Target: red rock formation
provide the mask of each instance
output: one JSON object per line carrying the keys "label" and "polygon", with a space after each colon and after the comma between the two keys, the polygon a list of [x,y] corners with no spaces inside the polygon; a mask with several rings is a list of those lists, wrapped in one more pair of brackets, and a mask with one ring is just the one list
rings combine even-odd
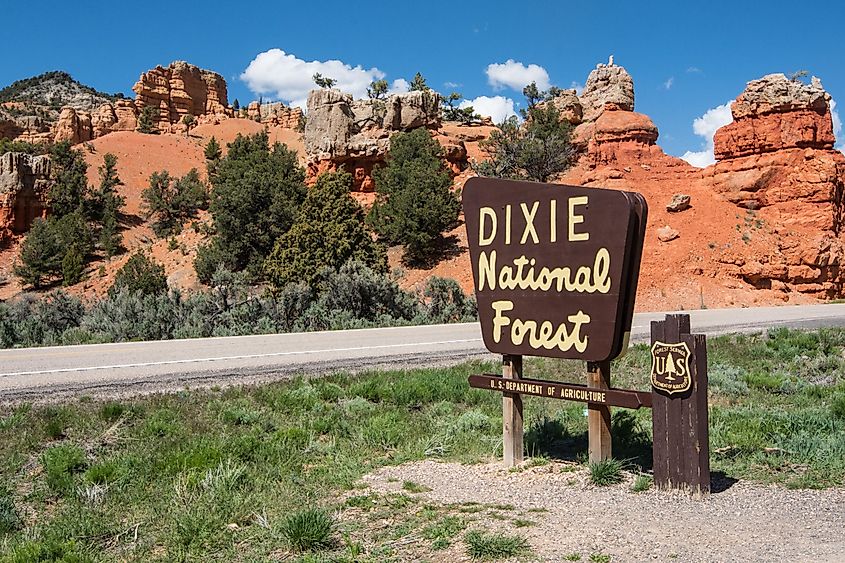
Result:
{"label": "red rock formation", "polygon": [[222,76],[214,72],[198,68],[183,61],[175,61],[167,67],[159,66],[141,75],[138,82],[132,87],[137,96],[135,104],[139,111],[144,107],[150,106],[158,109],[158,126],[160,130],[170,131],[173,126],[179,124],[184,116],[189,115],[196,117],[210,114],[229,115],[226,83]]}
{"label": "red rock formation", "polygon": [[27,154],[10,152],[0,155],[0,243],[3,243],[14,235],[26,232],[35,218],[45,216],[47,207],[46,196],[49,183],[50,169],[50,159],[46,156],[32,156]]}
{"label": "red rock formation", "polygon": [[829,297],[842,295],[845,275],[839,268],[845,257],[845,235],[842,231],[845,212],[845,155],[833,149],[834,139],[829,103],[830,97],[815,77],[810,85],[775,74],[753,81],[731,106],[734,122],[720,129],[714,137],[715,154],[720,161],[704,171],[705,182],[728,201],[753,213],[758,210],[779,236],[776,247],[762,261],[733,253],[723,258],[744,279],[760,288],[779,284],[800,292]]}
{"label": "red rock formation", "polygon": [[71,107],[64,107],[61,112],[58,120],[54,128],[54,141],[59,142],[69,141],[73,145],[93,139],[91,114],[80,112]]}

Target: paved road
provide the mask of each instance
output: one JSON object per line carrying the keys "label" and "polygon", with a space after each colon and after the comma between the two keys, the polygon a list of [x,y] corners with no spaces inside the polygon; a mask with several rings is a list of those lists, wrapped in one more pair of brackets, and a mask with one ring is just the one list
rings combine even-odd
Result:
{"label": "paved road", "polygon": [[[478,323],[462,324],[200,339],[0,350],[0,401],[32,401],[53,400],[70,395],[104,395],[142,393],[196,386],[266,381],[296,374],[314,374],[343,370],[358,371],[369,368],[449,364],[473,358],[492,358],[483,346]],[[730,332],[760,331],[773,326],[804,328],[845,325],[845,304],[689,311],[693,331],[712,335]],[[632,341],[647,340],[650,320],[662,318],[665,313],[642,313],[634,316]]]}

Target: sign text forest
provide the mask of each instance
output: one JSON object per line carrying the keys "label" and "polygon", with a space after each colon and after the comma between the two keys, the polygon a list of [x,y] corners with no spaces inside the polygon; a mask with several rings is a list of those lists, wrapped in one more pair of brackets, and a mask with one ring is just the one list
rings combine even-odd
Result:
{"label": "sign text forest", "polygon": [[636,193],[602,189],[474,177],[468,181],[463,191],[463,203],[478,306],[485,345],[493,353],[542,356],[599,361],[612,359],[624,352],[631,323],[647,210],[644,198]]}

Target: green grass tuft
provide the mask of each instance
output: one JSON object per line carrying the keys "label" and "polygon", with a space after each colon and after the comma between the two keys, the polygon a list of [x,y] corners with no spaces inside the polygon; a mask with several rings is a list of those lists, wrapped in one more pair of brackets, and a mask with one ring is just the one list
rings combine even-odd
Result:
{"label": "green grass tuft", "polygon": [[327,550],[334,545],[333,535],[335,524],[333,517],[324,510],[315,508],[309,508],[290,514],[280,525],[279,531],[281,535],[293,551],[299,552]]}
{"label": "green grass tuft", "polygon": [[599,486],[608,486],[622,482],[622,471],[624,468],[624,463],[618,459],[610,459],[592,463],[589,464],[590,475],[590,479],[593,484]]}
{"label": "green grass tuft", "polygon": [[42,456],[42,462],[46,475],[46,483],[53,492],[62,495],[66,495],[72,492],[75,484],[74,475],[85,469],[87,462],[84,451],[78,446],[71,444],[63,444],[47,449]]}
{"label": "green grass tuft", "polygon": [[652,487],[653,483],[653,479],[650,475],[641,474],[636,477],[631,489],[632,492],[642,492],[648,490]]}
{"label": "green grass tuft", "polygon": [[411,481],[404,481],[402,485],[403,490],[407,491],[411,493],[420,493],[432,491],[429,487],[422,485],[416,483]]}
{"label": "green grass tuft", "polygon": [[473,559],[489,560],[510,558],[528,554],[530,550],[527,540],[523,536],[513,535],[508,535],[472,530],[463,535],[467,547],[466,552]]}

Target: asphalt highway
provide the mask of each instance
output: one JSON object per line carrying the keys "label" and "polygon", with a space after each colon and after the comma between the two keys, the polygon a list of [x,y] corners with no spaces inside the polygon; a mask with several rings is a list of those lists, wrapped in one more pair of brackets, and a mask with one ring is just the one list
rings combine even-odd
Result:
{"label": "asphalt highway", "polygon": [[[315,375],[337,371],[453,364],[469,359],[494,357],[484,348],[478,323],[458,324],[179,340],[0,350],[0,402],[45,401],[80,395],[124,395],[172,390],[188,387],[250,383],[283,378],[298,374]],[[826,326],[845,326],[845,304],[686,311],[691,317],[692,332],[714,335],[726,333],[763,331],[771,327],[815,328]],[[632,330],[632,342],[648,340],[651,320],[661,319],[666,313],[641,313],[635,315]]]}

